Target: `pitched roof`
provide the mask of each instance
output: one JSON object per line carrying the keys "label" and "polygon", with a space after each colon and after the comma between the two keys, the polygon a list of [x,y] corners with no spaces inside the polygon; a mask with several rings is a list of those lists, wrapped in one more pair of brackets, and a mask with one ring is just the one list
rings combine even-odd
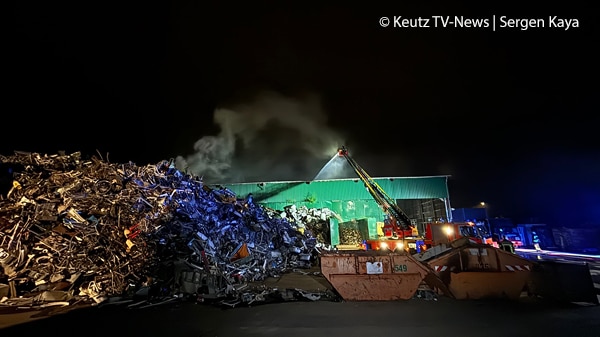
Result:
{"label": "pitched roof", "polygon": [[[304,181],[263,182],[230,184],[220,185],[229,189],[240,197],[244,197],[252,193],[255,202],[266,203],[290,203],[347,200],[372,200],[371,196],[359,178],[354,179],[340,179]],[[372,178],[392,199],[417,199],[448,198],[447,176],[429,176],[425,177],[396,177]]]}

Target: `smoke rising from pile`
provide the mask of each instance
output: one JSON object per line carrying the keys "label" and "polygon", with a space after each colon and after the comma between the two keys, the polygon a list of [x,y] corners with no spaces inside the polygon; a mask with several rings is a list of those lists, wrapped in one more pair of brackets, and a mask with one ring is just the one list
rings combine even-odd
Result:
{"label": "smoke rising from pile", "polygon": [[312,180],[324,165],[344,142],[339,134],[327,126],[327,117],[321,107],[318,97],[311,95],[300,98],[291,98],[272,92],[263,92],[250,102],[229,107],[216,109],[213,117],[214,121],[220,128],[220,133],[215,136],[204,136],[194,144],[194,153],[185,157],[179,155],[176,159],[177,169],[202,177],[206,183],[227,183],[298,180]]}

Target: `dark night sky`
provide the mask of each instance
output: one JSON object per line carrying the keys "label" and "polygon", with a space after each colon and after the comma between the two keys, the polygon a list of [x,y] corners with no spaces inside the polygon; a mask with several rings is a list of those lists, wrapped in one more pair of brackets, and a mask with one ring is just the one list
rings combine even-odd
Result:
{"label": "dark night sky", "polygon": [[[2,117],[1,154],[11,154],[15,150],[53,154],[61,150],[93,155],[99,152],[113,162],[132,162],[143,165],[174,158],[213,181],[310,180],[334,154],[337,146],[346,144],[354,158],[374,177],[397,176],[451,175],[449,186],[452,207],[471,207],[484,200],[490,205],[490,215],[558,224],[600,223],[600,159],[598,85],[598,17],[592,9],[583,7],[500,9],[461,5],[397,7],[355,5],[338,8],[323,5],[309,9],[259,6],[243,8],[192,1],[168,5],[152,4],[115,6],[32,4],[20,2],[12,9],[12,23],[5,43],[4,92],[5,102]],[[483,18],[506,15],[512,18],[543,18],[548,25],[548,15],[579,20],[579,28],[498,29],[470,28],[430,28],[381,28],[380,16],[413,18],[443,15]]]}

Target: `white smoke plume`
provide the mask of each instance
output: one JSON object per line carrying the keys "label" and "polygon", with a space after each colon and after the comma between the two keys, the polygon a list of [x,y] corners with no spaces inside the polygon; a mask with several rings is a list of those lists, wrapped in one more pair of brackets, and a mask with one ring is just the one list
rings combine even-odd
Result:
{"label": "white smoke plume", "polygon": [[318,97],[312,94],[301,98],[290,98],[274,92],[263,92],[250,102],[214,110],[214,121],[221,129],[217,136],[204,136],[194,144],[194,153],[185,157],[179,155],[176,159],[177,169],[202,177],[206,183],[226,183],[299,180],[312,180],[321,169],[336,152],[338,147],[344,144],[342,137],[327,125],[327,117],[322,109]]}

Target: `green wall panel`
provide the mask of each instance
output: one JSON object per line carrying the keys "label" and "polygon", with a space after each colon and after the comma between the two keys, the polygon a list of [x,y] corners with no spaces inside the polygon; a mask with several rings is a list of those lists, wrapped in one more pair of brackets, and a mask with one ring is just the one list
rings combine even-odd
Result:
{"label": "green wall panel", "polygon": [[[218,185],[228,188],[239,197],[245,197],[251,193],[255,201],[267,207],[278,210],[282,210],[287,206],[293,204],[299,207],[305,206],[309,208],[329,208],[341,217],[343,222],[361,219],[369,218],[369,233],[378,221],[383,221],[384,215],[379,206],[368,192],[364,184],[358,179],[337,179],[333,180],[322,180],[306,182],[302,181],[246,183]],[[430,176],[426,177],[404,177],[376,178],[372,179],[393,199],[417,199],[448,198],[447,176]]]}
{"label": "green wall panel", "polygon": [[[309,204],[319,204],[324,201],[341,200],[368,200],[373,199],[360,179],[337,179],[335,180],[322,180],[306,182],[273,182],[226,184],[220,185],[228,188],[242,198],[252,192],[255,202],[266,203],[277,203],[297,204],[305,202]],[[377,178],[373,179],[392,199],[415,199],[448,198],[447,180],[448,176],[432,176],[428,177],[390,178]]]}

